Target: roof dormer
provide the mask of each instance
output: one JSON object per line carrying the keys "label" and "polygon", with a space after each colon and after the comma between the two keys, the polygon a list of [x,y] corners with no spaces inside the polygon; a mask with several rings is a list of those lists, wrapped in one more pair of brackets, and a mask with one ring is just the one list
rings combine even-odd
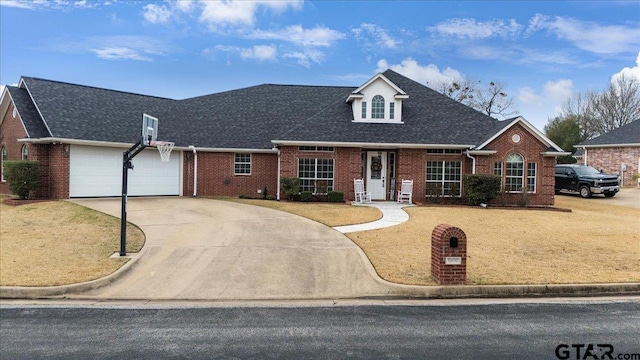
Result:
{"label": "roof dormer", "polygon": [[388,79],[382,73],[378,73],[364,84],[349,95],[346,102],[352,104],[353,118],[353,122],[380,123],[402,123],[402,102],[409,97],[404,91]]}

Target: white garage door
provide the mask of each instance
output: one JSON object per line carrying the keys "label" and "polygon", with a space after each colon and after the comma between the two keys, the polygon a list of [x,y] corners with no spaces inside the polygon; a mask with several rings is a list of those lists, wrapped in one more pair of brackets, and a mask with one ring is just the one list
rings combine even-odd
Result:
{"label": "white garage door", "polygon": [[[72,145],[70,151],[70,197],[87,197],[122,196],[122,180],[123,152],[127,149]],[[128,195],[135,196],[168,195],[180,195],[180,153],[175,151],[171,155],[169,162],[162,162],[156,148],[150,148],[139,153],[132,161],[135,169],[129,170],[128,179]]]}

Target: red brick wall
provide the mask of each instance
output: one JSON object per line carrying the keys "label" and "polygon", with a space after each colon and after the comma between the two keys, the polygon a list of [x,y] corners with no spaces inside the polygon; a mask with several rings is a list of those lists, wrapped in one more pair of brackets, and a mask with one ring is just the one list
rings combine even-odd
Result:
{"label": "red brick wall", "polygon": [[[14,105],[10,104],[6,113],[0,126],[0,149],[3,145],[7,151],[7,160],[21,160],[21,149],[24,144],[17,141],[18,139],[22,139],[28,137],[19,116],[13,117],[13,113]],[[0,193],[7,194],[11,194],[11,191],[7,182],[0,182]],[[26,144],[30,155],[33,153],[32,145]]]}
{"label": "red brick wall", "polygon": [[[234,175],[234,153],[198,152],[197,191],[197,196],[227,196],[236,197],[241,195],[254,196],[262,196],[256,190],[263,190],[266,186],[269,196],[275,196],[277,189],[277,154],[252,153],[251,158],[251,175]],[[184,155],[183,178],[183,195],[188,196],[193,196],[194,158],[194,153],[185,151]]]}
{"label": "red brick wall", "polygon": [[361,155],[361,148],[355,148],[338,147],[332,152],[323,152],[299,151],[297,146],[283,146],[281,149],[281,176],[286,177],[298,177],[298,159],[303,158],[334,159],[334,191],[338,191],[343,192],[346,200],[354,200],[353,179],[362,178]]}
{"label": "red brick wall", "polygon": [[[624,174],[623,184],[625,187],[630,186],[637,186],[637,182],[633,178],[634,175],[639,173],[638,164],[640,160],[640,147],[612,147],[608,148],[588,148],[586,155],[587,164],[599,170],[602,170],[607,173],[616,174],[620,175],[622,163],[626,165],[626,170]],[[578,163],[583,163],[583,161]]]}
{"label": "red brick wall", "polygon": [[[528,132],[525,128],[518,124],[499,136],[486,146],[487,149],[496,150],[496,154],[489,156],[477,156],[476,173],[493,174],[493,162],[505,162],[507,156],[513,153],[518,153],[524,157],[526,176],[526,163],[533,162],[537,163],[536,186],[536,192],[527,194],[527,200],[529,205],[554,205],[555,165],[555,158],[542,156],[541,153],[548,148]],[[522,194],[515,193],[513,194],[504,194],[506,203],[509,204],[518,204],[521,200]],[[519,134],[521,140],[517,143],[512,142],[512,135]],[[494,204],[503,200],[494,200]]]}

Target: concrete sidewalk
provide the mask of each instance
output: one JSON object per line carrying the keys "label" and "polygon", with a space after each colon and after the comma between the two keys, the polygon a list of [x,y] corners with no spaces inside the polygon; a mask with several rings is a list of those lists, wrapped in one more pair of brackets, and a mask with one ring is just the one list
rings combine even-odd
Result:
{"label": "concrete sidewalk", "polygon": [[411,204],[401,204],[391,201],[379,201],[381,202],[362,203],[364,204],[356,203],[352,205],[374,207],[380,210],[382,214],[382,218],[376,221],[367,223],[352,225],[334,227],[334,229],[342,233],[346,233],[379,229],[398,225],[409,220],[409,215],[402,208],[416,206]]}

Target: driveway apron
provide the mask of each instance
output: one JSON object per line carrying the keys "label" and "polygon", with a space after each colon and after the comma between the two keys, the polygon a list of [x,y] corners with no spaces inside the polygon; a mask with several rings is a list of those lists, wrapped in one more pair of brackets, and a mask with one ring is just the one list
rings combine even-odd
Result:
{"label": "driveway apron", "polygon": [[[90,297],[116,299],[288,299],[346,298],[389,295],[389,288],[377,279],[374,270],[362,251],[345,236],[326,226],[298,216],[276,210],[230,202],[195,198],[158,197],[154,198],[129,198],[127,219],[142,229],[146,236],[145,248],[130,271],[114,283],[81,295]],[[120,218],[120,199],[78,199],[73,202]]]}

